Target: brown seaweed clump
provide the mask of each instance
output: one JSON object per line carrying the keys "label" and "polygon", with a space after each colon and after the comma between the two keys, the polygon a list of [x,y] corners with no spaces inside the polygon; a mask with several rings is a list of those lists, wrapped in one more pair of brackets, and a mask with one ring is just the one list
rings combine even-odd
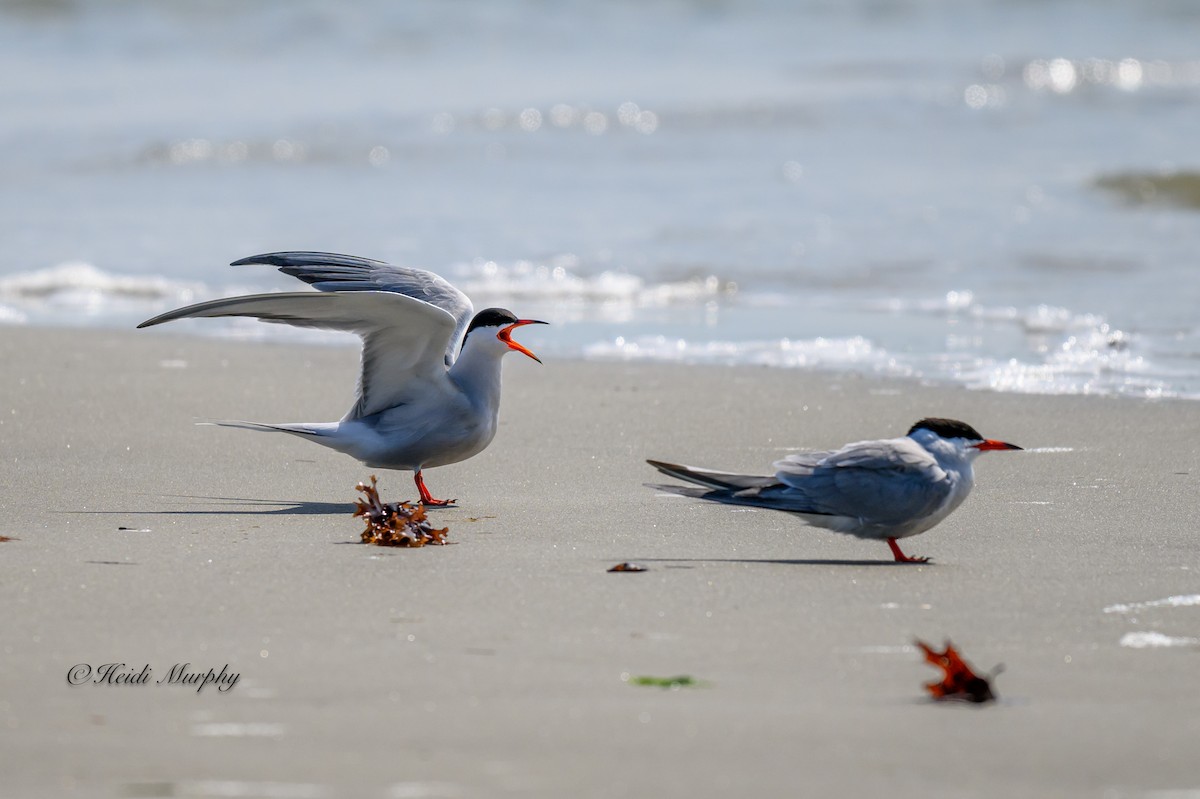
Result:
{"label": "brown seaweed clump", "polygon": [[356,500],[356,510],[352,516],[365,518],[366,526],[361,538],[364,543],[382,546],[407,547],[420,547],[430,544],[445,545],[448,528],[436,529],[427,519],[423,505],[404,502],[381,503],[376,485],[376,477],[372,474],[369,486],[360,481],[355,488],[366,496]]}

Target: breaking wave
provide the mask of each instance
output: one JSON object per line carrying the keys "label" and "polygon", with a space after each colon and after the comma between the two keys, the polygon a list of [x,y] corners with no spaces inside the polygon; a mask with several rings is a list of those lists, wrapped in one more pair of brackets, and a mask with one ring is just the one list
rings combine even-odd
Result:
{"label": "breaking wave", "polygon": [[[1187,375],[1174,375],[1155,364],[1142,352],[1138,338],[1109,324],[1103,316],[1043,304],[1027,308],[983,306],[970,291],[953,291],[936,298],[915,301],[889,300],[869,304],[874,311],[900,315],[932,315],[976,319],[986,330],[1009,332],[1008,336],[983,333],[964,342],[947,335],[942,351],[922,351],[891,346],[867,336],[836,338],[693,341],[659,336],[621,337],[585,346],[585,358],[671,361],[683,363],[747,364],[832,371],[845,371],[963,385],[972,389],[1012,393],[1117,395],[1150,398],[1200,396],[1177,388]],[[1020,349],[1007,354],[990,351],[1002,348],[989,340],[1008,338],[1015,327]],[[890,332],[884,328],[878,334],[882,340]]]}
{"label": "breaking wave", "polygon": [[81,318],[91,323],[100,323],[109,317],[117,317],[143,309],[159,309],[175,303],[184,304],[194,302],[207,293],[202,283],[174,280],[156,276],[120,275],[107,272],[85,262],[68,262],[48,268],[11,275],[0,279],[0,322],[18,323],[76,321]]}
{"label": "breaking wave", "polygon": [[863,337],[740,342],[716,341],[694,343],[683,339],[660,336],[649,336],[628,340],[621,336],[614,340],[587,345],[584,350],[585,357],[602,359],[668,361],[725,365],[747,364],[777,367],[828,370],[848,369],[904,377],[913,376],[912,369]]}
{"label": "breaking wave", "polygon": [[575,256],[562,256],[544,264],[521,260],[508,264],[481,260],[460,268],[463,290],[472,297],[478,296],[597,303],[621,303],[639,307],[660,306],[681,303],[698,303],[734,295],[737,290],[736,284],[711,275],[671,282],[654,283],[626,272],[606,271],[587,276],[577,273],[579,262]]}
{"label": "breaking wave", "polygon": [[[1190,373],[1165,370],[1151,358],[1155,348],[1140,337],[1114,327],[1102,316],[1046,304],[1025,308],[984,305],[969,291],[953,291],[930,299],[869,301],[861,326],[842,337],[755,338],[763,328],[777,327],[767,315],[803,302],[781,295],[738,294],[738,285],[710,274],[657,282],[620,271],[585,272],[575,255],[563,255],[543,262],[478,260],[453,267],[446,272],[478,305],[511,304],[559,324],[553,345],[561,355],[582,354],[584,358],[715,364],[745,364],[839,372],[845,371],[965,385],[969,388],[1013,393],[1080,394],[1200,398],[1200,391],[1188,391]],[[73,262],[0,278],[0,325],[47,324],[130,326],[164,310],[216,297],[273,290],[264,286],[220,286],[153,275],[114,274],[84,262]],[[287,339],[300,342],[344,341],[345,335],[262,324],[250,319],[222,319],[194,325],[191,332],[240,339]],[[911,323],[887,321],[880,316],[973,320],[978,323],[970,336],[947,335],[924,342],[895,340]],[[596,340],[595,331],[616,325],[646,332]],[[700,341],[693,334],[702,315],[705,329],[730,331],[723,337]],[[683,335],[655,335],[655,329],[677,331]],[[736,306],[740,321],[725,321]]]}

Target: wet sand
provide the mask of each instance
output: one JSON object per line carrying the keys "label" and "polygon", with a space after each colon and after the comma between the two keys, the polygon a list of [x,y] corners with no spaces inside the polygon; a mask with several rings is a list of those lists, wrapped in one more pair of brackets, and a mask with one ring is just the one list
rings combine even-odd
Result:
{"label": "wet sand", "polygon": [[[360,545],[354,486],[371,472],[345,457],[293,438],[193,425],[199,419],[237,418],[271,422],[336,420],[349,405],[356,351],[194,339],[165,333],[3,329],[2,475],[0,561],[3,645],[0,655],[0,739],[6,796],[488,797],[917,796],[1161,796],[1200,791],[1200,693],[1196,692],[1200,631],[1200,403],[1002,395],[894,381],[767,370],[507,359],[500,434],[481,457],[426,473],[431,490],[461,503],[433,514],[454,545],[398,551]],[[656,494],[647,457],[754,472],[794,448],[829,447],[857,438],[898,435],[924,415],[952,416],[1031,450],[980,458],[975,494],[938,529],[905,542],[907,552],[934,557],[928,566],[894,565],[886,546],[805,527],[786,515],[732,509]],[[937,675],[910,646],[916,636],[937,644],[949,637],[980,671],[1004,663],[991,707],[927,702],[921,685]],[[145,684],[67,684],[72,666],[122,663]],[[229,690],[168,682],[173,665],[240,676]],[[414,496],[410,475],[378,473],[386,500]],[[635,677],[690,675],[699,685],[672,690],[634,685]],[[642,574],[607,573],[621,560],[647,565]]]}

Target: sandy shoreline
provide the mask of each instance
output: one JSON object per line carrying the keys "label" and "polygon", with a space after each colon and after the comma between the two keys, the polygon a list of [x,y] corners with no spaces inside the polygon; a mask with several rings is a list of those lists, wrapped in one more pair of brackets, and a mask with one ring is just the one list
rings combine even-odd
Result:
{"label": "sandy shoreline", "polygon": [[[346,410],[357,360],[350,350],[212,341],[162,334],[5,329],[0,337],[5,389],[0,415],[4,462],[0,525],[4,603],[0,728],[7,796],[718,796],[729,795],[1143,796],[1200,789],[1200,699],[1195,692],[1198,645],[1123,647],[1131,632],[1200,640],[1200,605],[1142,604],[1200,594],[1197,477],[1200,473],[1200,403],[1001,395],[872,379],[755,369],[507,360],[500,434],[483,456],[426,474],[433,493],[459,497],[460,507],[437,513],[455,546],[398,552],[359,545],[353,485],[370,473],[350,459],[291,438],[193,426],[194,419],[333,420]],[[922,415],[954,416],[1034,452],[987,455],[977,465],[977,491],[951,519],[905,548],[936,559],[930,567],[892,565],[887,547],[804,527],[782,514],[743,512],[655,495],[646,456],[755,472],[792,448],[899,434]],[[977,667],[1007,666],[995,683],[1002,703],[986,708],[929,706],[920,686],[935,675],[908,646],[914,637],[954,640]],[[177,685],[67,685],[72,665],[150,665],[156,681],[179,662],[241,674],[226,693]],[[632,686],[621,675],[694,675],[704,686],[674,691]],[[412,497],[410,476],[381,473],[385,499]],[[606,574],[607,567],[628,559],[651,566],[646,574]]]}

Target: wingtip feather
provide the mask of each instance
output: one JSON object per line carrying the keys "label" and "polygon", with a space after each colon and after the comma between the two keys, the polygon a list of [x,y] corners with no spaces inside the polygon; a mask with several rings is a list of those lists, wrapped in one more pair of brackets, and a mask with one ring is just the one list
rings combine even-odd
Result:
{"label": "wingtip feather", "polygon": [[229,266],[264,265],[273,265],[269,259],[276,257],[279,253],[266,253],[245,257],[231,262]]}

